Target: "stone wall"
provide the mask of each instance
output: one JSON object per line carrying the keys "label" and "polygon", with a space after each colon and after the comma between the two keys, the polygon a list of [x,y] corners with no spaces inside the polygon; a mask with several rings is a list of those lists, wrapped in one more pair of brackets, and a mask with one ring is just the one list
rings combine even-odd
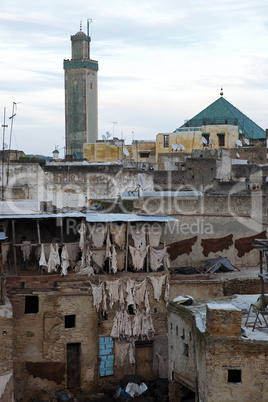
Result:
{"label": "stone wall", "polygon": [[[246,340],[242,338],[232,338],[228,337],[224,338],[210,337],[207,342],[206,351],[206,358],[207,362],[206,369],[207,389],[202,390],[201,398],[209,402],[217,400],[224,400],[225,402],[242,401],[248,402],[253,401],[265,401],[268,390],[266,378],[267,374],[268,354],[268,348],[267,341]],[[232,382],[228,381],[228,370],[241,370],[241,382]]]}
{"label": "stone wall", "polygon": [[[13,378],[13,317],[12,306],[8,298],[5,295],[4,300],[4,304],[0,306],[0,372],[1,386],[4,386],[4,379],[6,379],[6,383],[5,388],[3,393],[0,397],[0,402],[4,402],[13,400],[14,389]],[[3,391],[3,389],[0,390]]]}
{"label": "stone wall", "polygon": [[[91,287],[87,277],[81,276],[76,276],[61,278],[57,275],[8,277],[6,286],[14,310],[13,325],[13,338],[8,339],[13,342],[14,352],[13,356],[14,360],[15,391],[17,396],[23,394],[23,400],[28,401],[39,395],[38,392],[45,391],[58,390],[67,387],[67,345],[71,343],[77,343],[81,345],[80,387],[83,392],[96,392],[109,382],[115,387],[124,375],[135,373],[135,365],[129,361],[127,350],[130,342],[128,339],[115,339],[115,349],[114,376],[99,377],[99,336],[109,337],[113,326],[113,320],[119,308],[118,302],[111,308],[108,303],[107,317],[103,317],[101,311],[97,311],[94,305]],[[161,375],[167,377],[167,323],[166,304],[162,295],[159,301],[155,300],[152,286],[149,278],[151,274],[133,274],[127,273],[118,275],[125,278],[131,277],[137,281],[141,281],[146,277],[148,278],[149,300],[152,320],[155,331],[155,336],[153,340],[153,350],[152,373],[153,378],[157,378]],[[32,313],[26,312],[26,299],[30,296],[38,296],[38,312]],[[71,328],[66,328],[65,319],[67,315],[75,315],[75,326]],[[107,275],[97,277],[96,282],[108,279]],[[164,362],[164,367],[160,361],[158,355]],[[114,280],[110,276],[109,280]]]}
{"label": "stone wall", "polygon": [[[177,388],[180,392],[180,384],[195,392],[199,399],[209,402],[218,401],[230,402],[237,401],[264,401],[268,392],[266,377],[267,373],[268,353],[267,341],[258,339],[248,339],[232,334],[211,336],[206,332],[200,331],[200,320],[196,312],[196,319],[190,308],[170,304],[168,325],[169,331],[169,357],[171,361],[171,367],[173,374],[170,390],[170,402],[181,401],[180,397],[174,393]],[[217,318],[224,318],[222,324],[226,324],[226,319],[219,314]],[[241,321],[241,312],[237,311],[240,315]]]}

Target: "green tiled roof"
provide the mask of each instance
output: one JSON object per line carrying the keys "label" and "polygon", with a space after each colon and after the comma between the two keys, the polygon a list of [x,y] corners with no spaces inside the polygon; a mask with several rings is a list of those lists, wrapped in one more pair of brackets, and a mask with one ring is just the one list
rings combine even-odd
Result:
{"label": "green tiled roof", "polygon": [[264,130],[231,104],[223,97],[221,97],[194,117],[183,124],[180,128],[174,131],[180,131],[181,128],[192,127],[200,127],[203,125],[210,125],[225,124],[238,125],[238,129],[240,134],[245,134],[246,138],[253,139],[266,139],[266,134]]}

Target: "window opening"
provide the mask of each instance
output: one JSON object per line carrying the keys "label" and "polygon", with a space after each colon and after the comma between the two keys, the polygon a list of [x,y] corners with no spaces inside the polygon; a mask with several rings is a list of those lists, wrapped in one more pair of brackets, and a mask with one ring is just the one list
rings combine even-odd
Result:
{"label": "window opening", "polygon": [[71,328],[75,327],[75,315],[65,315],[65,328]]}
{"label": "window opening", "polygon": [[101,320],[103,321],[107,321],[108,319],[108,313],[106,312],[102,312],[101,315]]}
{"label": "window opening", "polygon": [[169,135],[164,135],[164,147],[167,148],[169,147]]}
{"label": "window opening", "polygon": [[239,369],[228,369],[228,382],[233,383],[241,383],[241,370]]}
{"label": "window opening", "polygon": [[128,311],[130,315],[134,315],[134,312],[133,305],[129,305],[128,307]]}
{"label": "window opening", "polygon": [[39,303],[38,296],[25,296],[25,314],[29,314],[38,313],[39,309]]}
{"label": "window opening", "polygon": [[140,154],[140,158],[149,158],[150,154],[149,152],[141,152]]}
{"label": "window opening", "polygon": [[225,146],[225,134],[223,133],[219,134],[217,134],[218,136],[218,144],[221,148],[221,146]]}
{"label": "window opening", "polygon": [[184,356],[189,357],[189,348],[188,344],[185,343],[184,346],[184,351],[183,352]]}

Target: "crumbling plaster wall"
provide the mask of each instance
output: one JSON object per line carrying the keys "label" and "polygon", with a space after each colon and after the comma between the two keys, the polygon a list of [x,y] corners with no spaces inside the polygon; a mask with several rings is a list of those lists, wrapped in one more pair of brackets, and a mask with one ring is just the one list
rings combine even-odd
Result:
{"label": "crumbling plaster wall", "polygon": [[[204,389],[200,394],[201,398],[209,402],[217,400],[223,400],[227,402],[240,401],[250,402],[251,401],[262,401],[266,400],[268,391],[267,378],[268,350],[267,341],[260,341],[245,339],[238,337],[208,337],[206,344],[206,368],[207,372],[206,378],[208,389]],[[228,369],[241,369],[241,383],[234,383],[228,382]]]}
{"label": "crumbling plaster wall", "polygon": [[[134,209],[145,213],[164,214],[172,216],[180,221],[175,223],[168,223],[167,229],[166,244],[170,244],[197,236],[197,240],[193,245],[191,251],[178,256],[176,260],[172,261],[172,266],[194,266],[199,267],[208,259],[220,256],[229,258],[234,265],[239,267],[250,266],[256,266],[259,262],[258,252],[254,250],[246,253],[242,256],[238,256],[238,251],[235,246],[235,241],[241,238],[253,236],[258,234],[265,230],[267,225],[267,199],[258,193],[246,195],[239,194],[229,195],[206,195],[198,197],[194,197],[166,198],[164,197],[141,199],[134,201]],[[232,245],[228,245],[218,252],[211,252],[205,257],[204,250],[201,244],[202,239],[219,239],[232,234]]]}
{"label": "crumbling plaster wall", "polygon": [[[112,309],[108,306],[108,320],[101,319],[101,312],[97,312],[93,304],[93,298],[91,294],[91,287],[87,278],[60,278],[56,274],[42,277],[29,276],[25,277],[13,277],[7,279],[7,290],[10,295],[14,311],[14,331],[13,335],[14,357],[14,372],[16,383],[16,395],[23,395],[23,400],[27,401],[36,396],[39,390],[49,391],[66,387],[66,374],[60,383],[45,378],[33,377],[26,367],[28,362],[39,364],[63,363],[66,372],[66,348],[68,343],[81,343],[81,390],[91,392],[96,392],[108,381],[118,384],[121,378],[126,374],[135,374],[136,367],[126,359],[121,366],[115,361],[113,376],[99,378],[99,336],[110,336],[116,311],[120,309],[119,303],[115,304]],[[156,353],[160,354],[165,360],[164,376],[167,375],[167,323],[166,304],[162,296],[159,302],[155,301],[152,285],[148,279],[149,300],[155,333],[155,337],[153,341],[153,378],[158,378],[163,371]],[[39,312],[34,314],[25,314],[25,295],[38,295],[39,301]],[[76,318],[76,324],[74,328],[65,328],[64,321],[64,315],[74,314]],[[124,277],[142,281],[145,277],[156,274],[136,274],[127,273]],[[114,344],[118,356],[128,340],[117,339]],[[100,281],[107,280],[107,275],[98,277]]]}
{"label": "crumbling plaster wall", "polygon": [[[124,169],[118,166],[112,167],[101,166],[97,169],[80,169],[73,167],[69,169],[50,169],[46,168],[46,175],[48,180],[47,191],[47,201],[52,201],[53,205],[57,205],[58,208],[67,207],[65,206],[74,208],[78,207],[89,206],[89,200],[112,200],[117,201],[121,193],[129,191],[134,191],[138,186],[138,173],[136,170]],[[147,173],[146,178],[146,182],[150,188],[153,188],[153,174]]]}
{"label": "crumbling plaster wall", "polygon": [[[211,336],[206,332],[201,332],[197,327],[196,322],[190,310],[184,307],[177,306],[170,304],[169,309],[168,329],[169,337],[169,349],[170,367],[173,372],[170,372],[170,378],[193,390],[198,390],[198,395],[199,399],[209,402],[218,401],[230,402],[237,401],[262,401],[266,400],[268,390],[267,381],[267,370],[268,346],[266,341],[258,340],[246,339],[239,336]],[[228,382],[228,370],[241,370],[241,382]],[[188,344],[188,357],[185,353],[185,344]],[[171,399],[172,402],[179,399]],[[191,341],[189,335],[191,332]]]}
{"label": "crumbling plaster wall", "polygon": [[196,386],[196,378],[197,374],[194,347],[194,334],[193,329],[194,327],[192,315],[185,310],[181,312],[182,317],[176,313],[176,307],[174,312],[171,310],[175,309],[169,306],[168,326],[169,354],[169,367],[170,371],[169,376],[169,380],[173,380],[179,377],[182,384],[188,388],[195,392]]}
{"label": "crumbling plaster wall", "polygon": [[[0,376],[2,380],[5,377],[10,377],[10,378],[3,393],[0,397],[0,402],[10,401],[13,400],[13,394],[14,390],[13,381],[13,345],[12,341],[13,329],[13,315],[12,306],[7,296],[4,296],[4,304],[0,306]],[[3,387],[3,380],[1,383]],[[3,389],[0,390],[3,391]]]}
{"label": "crumbling plaster wall", "polygon": [[[20,293],[16,293],[12,298],[12,302],[14,307],[14,331],[13,335],[14,355],[14,373],[16,380],[17,388],[25,386],[24,390],[19,388],[19,392],[23,393],[25,400],[30,400],[35,394],[41,384],[43,390],[48,391],[55,389],[61,389],[66,386],[66,376],[62,383],[58,384],[53,381],[49,381],[45,379],[35,378],[27,372],[25,363],[30,362],[34,363],[55,362],[67,364],[66,348],[68,343],[81,343],[81,389],[96,389],[97,379],[98,339],[98,321],[97,314],[93,305],[92,296],[85,292],[78,291],[70,288],[69,290],[61,292],[39,292],[36,288],[34,293],[39,299],[39,311],[35,314],[24,314],[25,299],[25,295],[33,292],[30,289]],[[65,328],[64,319],[64,315],[75,314],[76,318],[76,324],[74,328]],[[25,383],[26,378],[27,386]]]}
{"label": "crumbling plaster wall", "polygon": [[[46,200],[46,179],[42,167],[37,163],[20,163],[11,163],[8,168],[7,164],[4,165],[4,176],[5,180],[4,184],[5,192],[5,200],[19,199],[23,199],[40,200],[38,201]],[[7,171],[9,171],[8,175],[9,179],[7,184],[6,180],[7,176]]]}

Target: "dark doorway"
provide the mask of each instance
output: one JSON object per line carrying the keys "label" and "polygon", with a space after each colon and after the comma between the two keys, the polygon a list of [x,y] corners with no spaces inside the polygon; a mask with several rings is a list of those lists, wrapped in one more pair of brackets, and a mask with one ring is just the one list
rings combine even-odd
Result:
{"label": "dark doorway", "polygon": [[76,388],[80,387],[80,370],[81,372],[80,363],[80,356],[81,344],[79,343],[69,343],[71,344],[67,344],[67,388]]}
{"label": "dark doorway", "polygon": [[143,342],[145,343],[136,342],[135,346],[136,362],[136,374],[141,376],[145,378],[147,380],[152,380],[153,378],[153,343],[151,342]]}
{"label": "dark doorway", "polygon": [[181,402],[195,402],[195,392],[188,388],[184,386],[182,386],[181,391],[182,393]]}

